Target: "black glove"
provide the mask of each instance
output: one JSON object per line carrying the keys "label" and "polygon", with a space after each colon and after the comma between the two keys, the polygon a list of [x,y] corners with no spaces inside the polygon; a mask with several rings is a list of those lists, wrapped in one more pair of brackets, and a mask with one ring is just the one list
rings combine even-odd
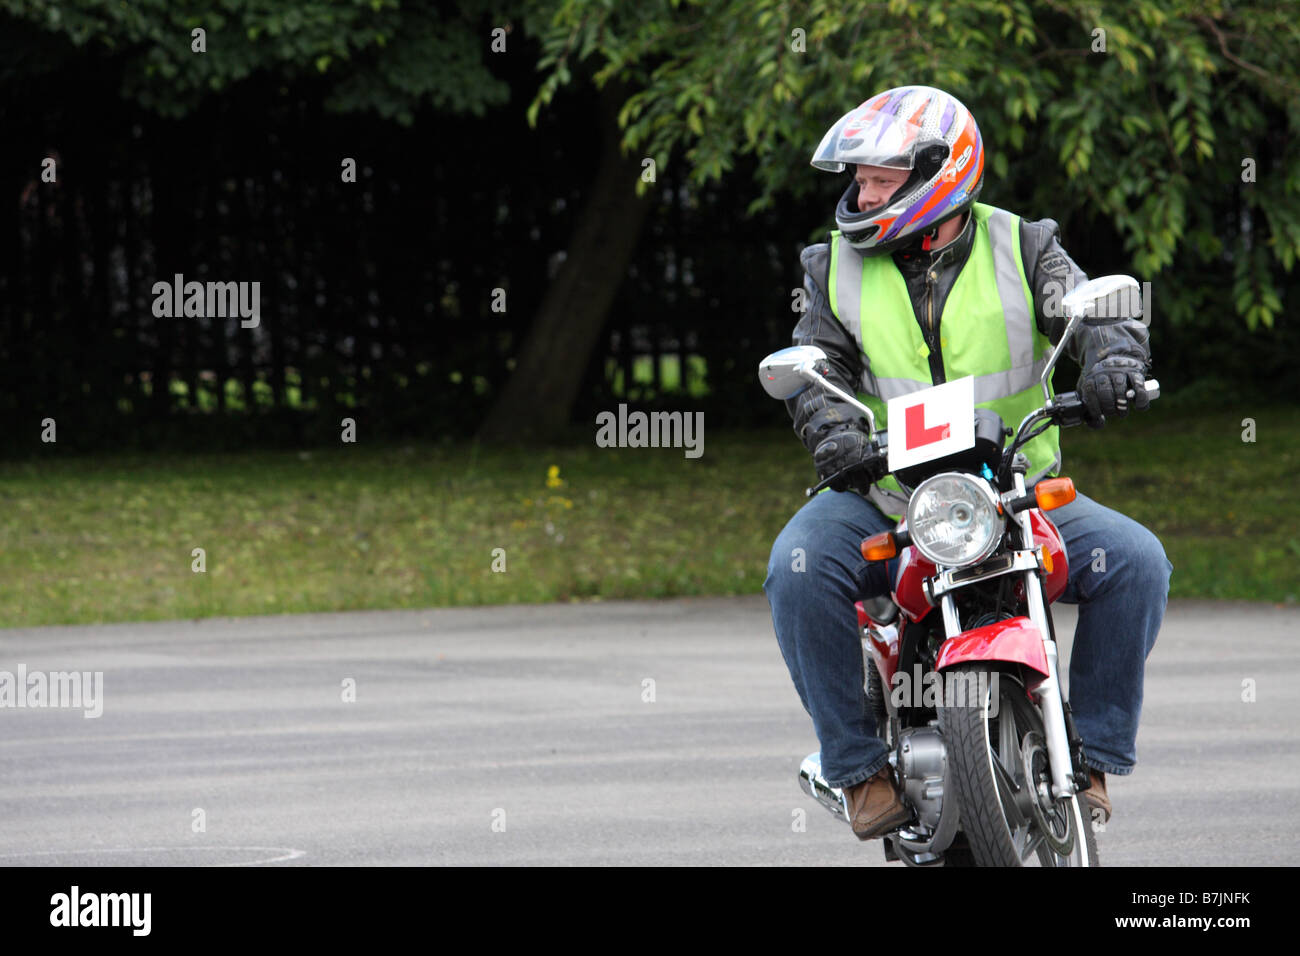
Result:
{"label": "black glove", "polygon": [[[1124,418],[1131,408],[1142,410],[1149,408],[1149,397],[1145,391],[1146,365],[1140,359],[1117,355],[1099,360],[1081,376],[1078,385],[1078,392],[1088,412],[1088,425],[1101,428],[1105,416]],[[1134,394],[1131,399],[1126,396],[1130,389]]]}
{"label": "black glove", "polygon": [[[834,475],[841,475],[828,486],[834,491],[843,491],[850,488],[863,491],[873,482],[887,474],[886,460],[862,430],[855,426],[848,426],[831,432],[821,439],[814,451],[813,458],[819,477],[824,480]],[[854,469],[847,474],[840,474],[847,469]]]}

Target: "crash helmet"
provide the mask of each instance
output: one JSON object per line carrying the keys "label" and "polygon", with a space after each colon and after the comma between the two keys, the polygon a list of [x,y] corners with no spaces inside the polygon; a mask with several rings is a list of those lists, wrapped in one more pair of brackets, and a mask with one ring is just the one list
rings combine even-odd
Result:
{"label": "crash helmet", "polygon": [[864,255],[877,255],[910,245],[948,219],[958,216],[973,205],[983,184],[984,158],[981,136],[973,116],[959,100],[944,91],[926,86],[903,86],[875,95],[841,117],[825,134],[812,159],[812,166],[829,172],[856,171],[856,165],[881,166],[910,172],[906,180],[882,205],[861,212],[858,207],[858,182],[851,182],[836,205],[836,226],[852,247]]}

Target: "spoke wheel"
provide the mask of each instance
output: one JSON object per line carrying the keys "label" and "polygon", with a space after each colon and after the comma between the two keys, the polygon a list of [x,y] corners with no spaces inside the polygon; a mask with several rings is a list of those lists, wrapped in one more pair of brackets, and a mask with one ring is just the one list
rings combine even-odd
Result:
{"label": "spoke wheel", "polygon": [[1075,794],[1066,800],[1050,801],[1048,786],[1050,777],[1042,718],[1020,679],[1010,672],[989,670],[975,663],[953,667],[946,673],[964,675],[963,682],[944,681],[951,692],[938,713],[961,807],[962,827],[976,862],[982,866],[1098,866],[1095,839]]}

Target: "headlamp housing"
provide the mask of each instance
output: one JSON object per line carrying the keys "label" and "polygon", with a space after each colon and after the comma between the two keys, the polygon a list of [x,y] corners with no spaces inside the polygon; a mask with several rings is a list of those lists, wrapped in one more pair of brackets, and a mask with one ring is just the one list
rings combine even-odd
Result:
{"label": "headlamp housing", "polygon": [[944,567],[962,567],[977,564],[994,552],[1006,528],[1006,515],[999,513],[998,498],[986,480],[958,472],[944,472],[926,479],[914,491],[907,507],[907,527],[913,544],[927,560]]}

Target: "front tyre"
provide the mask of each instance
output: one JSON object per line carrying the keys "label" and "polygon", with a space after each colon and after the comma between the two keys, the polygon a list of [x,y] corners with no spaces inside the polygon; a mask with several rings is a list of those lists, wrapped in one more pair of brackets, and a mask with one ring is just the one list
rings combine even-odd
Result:
{"label": "front tyre", "polygon": [[944,672],[945,699],[938,716],[961,808],[961,825],[976,863],[981,866],[1098,866],[1095,837],[1075,794],[1066,801],[1046,802],[1042,796],[1050,779],[1042,718],[1020,678],[1010,671],[989,670],[986,666],[974,663],[953,666]]}

